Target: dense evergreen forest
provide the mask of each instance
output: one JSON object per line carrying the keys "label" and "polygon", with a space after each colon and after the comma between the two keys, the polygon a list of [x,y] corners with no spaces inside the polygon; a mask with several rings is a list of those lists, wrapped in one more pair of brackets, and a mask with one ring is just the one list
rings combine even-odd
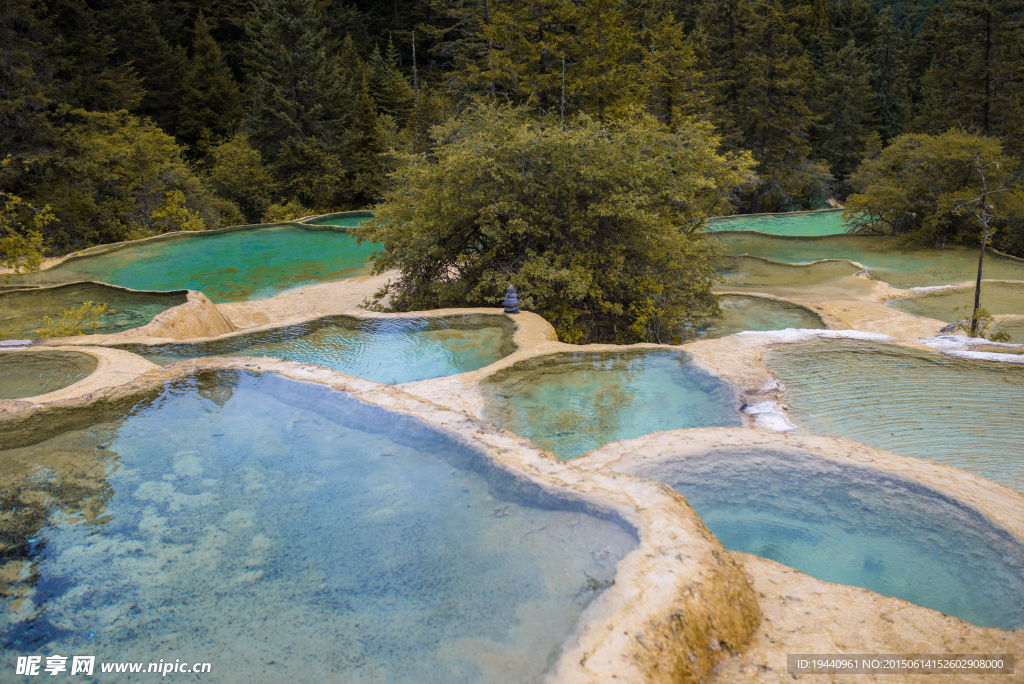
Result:
{"label": "dense evergreen forest", "polygon": [[[986,163],[999,162],[1002,195],[1020,200],[1024,133],[1024,4],[1010,0],[959,0],[929,8],[855,0],[367,0],[347,4],[318,0],[227,0],[211,4],[177,0],[4,0],[0,17],[0,194],[3,234],[11,254],[41,235],[49,254],[171,230],[196,230],[372,206],[383,197],[400,157],[391,152],[432,154],[435,131],[480,100],[524,105],[545,121],[646,121],[668,133],[698,121],[713,127],[724,158],[751,158],[755,175],[731,190],[725,212],[757,212],[819,207],[865,189],[882,176],[856,176],[865,159],[878,161],[890,144],[909,133],[937,137],[952,130],[985,142]],[[1007,200],[995,234],[995,246],[1024,255],[1019,201]],[[933,227],[928,239],[970,239],[961,227]]]}

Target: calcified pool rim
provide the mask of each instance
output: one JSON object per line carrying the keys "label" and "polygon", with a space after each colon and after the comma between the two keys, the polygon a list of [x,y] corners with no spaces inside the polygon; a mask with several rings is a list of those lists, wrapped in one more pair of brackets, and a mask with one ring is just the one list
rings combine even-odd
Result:
{"label": "calcified pool rim", "polygon": [[[878,470],[888,475],[918,483],[935,492],[978,513],[1017,540],[1024,542],[1024,496],[1008,487],[954,467],[873,448],[850,439],[804,434],[787,434],[740,428],[695,428],[654,433],[638,438],[609,443],[567,464],[571,468],[590,473],[605,472],[628,472],[631,467],[646,462],[658,462],[687,457],[715,447],[791,447],[812,452],[826,461],[844,465]],[[900,605],[940,616],[939,612],[856,587],[857,592],[870,597],[889,618],[890,622],[903,620]],[[999,629],[970,626],[981,632],[1024,637],[1024,629],[1008,632]],[[742,558],[751,554],[737,553]],[[963,621],[943,616],[947,620]]]}
{"label": "calcified pool rim", "polygon": [[298,381],[321,384],[365,403],[404,415],[476,451],[488,479],[539,503],[556,500],[573,509],[616,522],[636,536],[639,544],[616,567],[615,584],[601,592],[582,614],[549,674],[549,681],[569,683],[623,681],[660,683],[704,679],[727,650],[743,648],[760,618],[758,602],[740,566],[705,527],[683,498],[649,480],[608,473],[591,474],[571,470],[519,437],[478,420],[430,403],[391,386],[362,380],[311,365],[255,358],[224,358],[182,362],[138,376],[132,382],[79,397],[40,405],[0,406],[0,434],[8,448],[39,442],[39,435],[83,427],[142,395],[157,393],[168,383],[200,372],[233,370],[275,374]]}

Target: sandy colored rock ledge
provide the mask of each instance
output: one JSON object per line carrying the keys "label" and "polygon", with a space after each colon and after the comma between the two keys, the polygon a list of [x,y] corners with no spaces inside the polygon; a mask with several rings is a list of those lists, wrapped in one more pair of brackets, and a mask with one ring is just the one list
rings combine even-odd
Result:
{"label": "sandy colored rock ledge", "polygon": [[[961,682],[1024,681],[1024,669],[1018,664],[1013,676],[956,675],[789,675],[786,669],[787,653],[850,654],[1009,653],[1024,654],[1024,629],[1012,632],[976,626],[942,613],[864,589],[820,581],[787,566],[748,554],[735,553],[757,592],[764,617],[748,647],[719,664],[711,681],[724,683],[841,682],[927,682],[935,684],[953,684]],[[850,440],[807,435],[787,435],[743,428],[708,428],[660,432],[635,439],[608,444],[566,465],[588,472],[627,471],[640,462],[664,460],[723,446],[791,446],[816,452],[826,459],[876,468],[920,481],[980,511],[1020,539],[1024,539],[1024,495],[957,468],[880,451]]]}
{"label": "sandy colored rock ledge", "polygon": [[742,648],[761,619],[757,599],[739,563],[719,544],[680,495],[655,482],[612,472],[591,473],[568,467],[517,436],[466,415],[429,403],[397,388],[354,378],[313,365],[254,358],[190,360],[140,375],[125,385],[44,405],[0,405],[0,439],[8,448],[34,443],[58,431],[84,428],[138,395],[158,392],[167,382],[205,370],[233,370],[276,373],[295,380],[318,383],[349,394],[362,401],[405,414],[482,453],[502,485],[523,492],[536,501],[552,497],[576,504],[585,512],[614,520],[635,532],[640,544],[617,565],[614,585],[602,591],[584,611],[547,681],[568,684],[599,684],[615,680],[645,684],[694,683],[706,681],[716,663]]}
{"label": "sandy colored rock ledge", "polygon": [[[130,382],[139,376],[157,368],[156,365],[134,354],[115,349],[93,346],[48,345],[44,348],[48,351],[71,351],[88,354],[97,359],[97,367],[91,374],[73,384],[56,391],[32,397],[16,400],[0,400],[0,411],[25,409],[34,405],[70,399],[88,395],[101,389],[119,386]],[[37,346],[9,350],[0,353],[17,353],[21,350],[42,348]]]}
{"label": "sandy colored rock ledge", "polygon": [[157,315],[146,325],[119,333],[99,335],[87,335],[46,340],[40,343],[45,346],[66,345],[94,345],[117,344],[140,341],[144,339],[158,339],[166,341],[186,340],[200,338],[217,337],[234,331],[235,327],[202,292],[188,290],[186,303],[168,309]]}

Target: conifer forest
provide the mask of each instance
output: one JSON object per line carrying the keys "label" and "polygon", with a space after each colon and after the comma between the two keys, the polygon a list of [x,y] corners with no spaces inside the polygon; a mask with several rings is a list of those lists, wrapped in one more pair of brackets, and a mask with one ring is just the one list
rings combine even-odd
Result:
{"label": "conifer forest", "polygon": [[[979,164],[994,170],[987,189],[996,198],[992,246],[1024,256],[1024,3],[1013,0],[957,0],[926,6],[863,0],[362,0],[349,4],[319,0],[226,0],[216,3],[164,0],[5,0],[0,13],[0,198],[9,253],[18,241],[40,240],[47,255],[175,230],[199,230],[376,206],[391,193],[403,164],[433,157],[471,110],[474,122],[494,112],[491,125],[530,125],[605,131],[648,129],[670,137],[682,131],[689,145],[717,156],[716,193],[700,206],[701,215],[789,211],[845,203],[877,218],[899,204],[898,219],[861,222],[857,230],[897,233],[925,243],[978,242],[979,231],[970,213],[936,210],[927,193],[975,192]],[[893,169],[917,168],[918,181],[891,180]]]}

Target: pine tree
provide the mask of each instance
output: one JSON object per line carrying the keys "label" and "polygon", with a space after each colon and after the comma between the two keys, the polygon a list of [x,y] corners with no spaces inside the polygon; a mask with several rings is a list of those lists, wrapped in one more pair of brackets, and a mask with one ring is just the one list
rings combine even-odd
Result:
{"label": "pine tree", "polygon": [[194,156],[203,158],[213,145],[227,138],[243,115],[238,87],[232,78],[226,62],[217,44],[212,37],[204,14],[201,10],[195,21],[192,57],[182,79],[182,96],[177,119],[178,138],[185,142]]}
{"label": "pine tree", "polygon": [[660,20],[650,31],[650,40],[643,67],[644,88],[647,94],[647,108],[658,120],[670,130],[674,130],[688,117],[698,117],[706,113],[709,102],[702,83],[702,75],[696,68],[697,60],[692,42],[686,39],[682,24],[675,21],[673,15],[669,14]]}
{"label": "pine tree", "polygon": [[939,15],[918,39],[932,57],[921,79],[926,96],[919,109],[918,126],[925,130],[939,132],[952,125],[958,125],[985,135],[1006,136],[1011,140],[1010,150],[1020,151],[1021,130],[1024,126],[1018,105],[1024,89],[1024,79],[1019,75],[1024,67],[1024,10],[1019,2],[1011,0],[966,0],[953,3],[950,15]]}
{"label": "pine tree", "polygon": [[881,15],[880,29],[871,49],[871,70],[870,79],[872,91],[872,108],[874,112],[874,129],[879,133],[883,145],[888,145],[893,139],[906,131],[911,111],[907,49],[901,33],[893,23],[891,13],[887,7]]}
{"label": "pine tree", "polygon": [[812,128],[813,158],[827,160],[838,185],[838,194],[844,198],[849,192],[847,183],[850,175],[862,159],[870,132],[869,124],[871,119],[869,103],[871,99],[868,64],[851,38],[842,48],[831,54],[821,74],[816,100],[820,119]]}
{"label": "pine tree", "polygon": [[711,119],[718,130],[724,150],[735,151],[744,147],[744,137],[740,122],[742,116],[740,60],[742,56],[739,45],[739,41],[744,30],[743,15],[744,5],[737,0],[709,0],[702,8],[694,38],[695,52],[698,58],[698,68],[704,76],[704,84],[711,97]]}
{"label": "pine tree", "polygon": [[750,213],[757,213],[762,200],[767,198],[777,204],[784,203],[795,193],[803,182],[800,174],[806,166],[809,149],[807,132],[815,117],[807,104],[813,79],[813,71],[801,45],[793,33],[795,26],[778,0],[758,0],[742,9],[744,31],[737,40],[737,48],[740,55],[735,72],[730,76],[739,87],[737,122],[743,137],[743,146],[751,150],[763,184],[755,189],[750,199]]}
{"label": "pine tree", "polygon": [[255,0],[249,28],[252,52],[249,68],[251,108],[245,123],[250,137],[278,178],[290,184],[305,206],[347,203],[344,197],[326,200],[324,186],[344,177],[345,131],[351,124],[353,107],[351,90],[340,63],[334,56],[317,0]]}
{"label": "pine tree", "polygon": [[581,4],[576,16],[577,29],[570,53],[573,64],[567,75],[567,94],[577,110],[586,112],[604,122],[610,117],[620,117],[629,113],[631,105],[639,105],[645,97],[638,79],[640,53],[634,32],[626,20],[617,0],[593,0]]}
{"label": "pine tree", "polygon": [[404,74],[398,68],[398,54],[393,42],[389,37],[387,53],[383,56],[376,46],[369,62],[369,88],[379,113],[391,115],[401,126],[407,121],[413,105],[414,95],[412,88]]}

